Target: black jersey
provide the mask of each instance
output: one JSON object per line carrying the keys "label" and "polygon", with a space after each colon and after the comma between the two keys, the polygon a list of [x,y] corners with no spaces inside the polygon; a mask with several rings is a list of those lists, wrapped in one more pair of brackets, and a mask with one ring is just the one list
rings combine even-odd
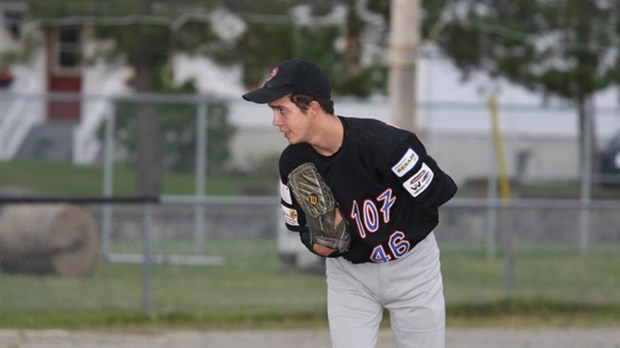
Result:
{"label": "black jersey", "polygon": [[281,184],[281,204],[286,226],[290,230],[300,233],[302,242],[312,251],[304,214],[287,187],[287,176],[297,165],[312,161],[331,189],[352,235],[352,244],[348,251],[339,255],[354,263],[391,261],[402,257],[429,234],[438,225],[438,207],[454,196],[457,188],[453,180],[441,170],[433,158],[428,155],[423,145],[413,133],[393,127],[377,120],[346,117],[339,116],[344,128],[344,138],[341,148],[333,156],[324,156],[318,153],[307,143],[289,145],[281,154],[279,165]]}

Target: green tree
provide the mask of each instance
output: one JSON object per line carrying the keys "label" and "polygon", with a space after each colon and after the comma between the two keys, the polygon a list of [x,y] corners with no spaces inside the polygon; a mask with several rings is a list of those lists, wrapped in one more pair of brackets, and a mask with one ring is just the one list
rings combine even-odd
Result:
{"label": "green tree", "polygon": [[[613,85],[620,86],[620,2],[616,0],[589,1],[585,0],[464,0],[460,1],[422,0],[422,35],[424,39],[437,45],[444,56],[451,60],[460,70],[464,79],[468,79],[473,72],[482,72],[497,78],[502,78],[545,96],[555,96],[574,104],[578,110],[578,124],[580,149],[584,149],[587,135],[584,131],[588,121],[593,126],[592,99],[594,94]],[[369,0],[368,5],[370,9],[382,15],[385,21],[390,22],[388,1]],[[589,138],[596,144],[594,126],[590,130]],[[584,161],[584,152],[580,151],[580,162]],[[593,155],[598,150],[593,146]]]}
{"label": "green tree", "polygon": [[[158,142],[158,147],[162,150],[161,161],[162,165],[165,169],[180,172],[186,172],[194,170],[196,152],[197,132],[197,104],[179,104],[173,103],[157,104],[157,117],[161,126],[162,134]],[[220,175],[224,170],[230,155],[230,141],[236,129],[228,121],[229,111],[228,104],[223,101],[210,100],[207,104],[207,128],[206,132],[207,148],[207,164],[208,174]],[[130,101],[122,101],[117,104],[116,113],[115,132],[117,139],[127,151],[129,162],[135,166],[138,160],[136,129],[138,128],[138,121],[135,116],[140,104]],[[175,94],[196,94],[196,88],[193,81],[188,81],[179,86],[174,86],[167,79],[157,83],[161,86],[158,91],[171,96]],[[99,132],[99,137],[103,138],[103,124]],[[166,76],[164,73],[158,76]]]}
{"label": "green tree", "polygon": [[[501,77],[544,95],[560,97],[575,104],[578,110],[581,149],[586,138],[585,123],[593,120],[590,105],[592,97],[595,93],[612,85],[620,85],[620,3],[614,0],[600,1],[567,0],[549,1],[538,0],[516,1],[480,0],[476,1],[463,1],[454,6],[451,19],[437,38],[437,43],[446,56],[450,57],[466,76],[473,71],[483,71],[495,77]],[[595,132],[592,126],[590,137],[594,138]]]}
{"label": "green tree", "polygon": [[[233,42],[227,45],[210,48],[209,54],[223,64],[239,64],[243,71],[243,83],[248,89],[260,85],[273,67],[282,61],[294,57],[303,57],[316,62],[325,69],[332,82],[335,94],[344,95],[367,96],[374,92],[385,92],[385,64],[381,61],[364,64],[361,53],[364,24],[357,11],[357,1],[351,0],[336,2],[327,0],[317,1],[281,0],[282,1],[259,2],[247,1],[225,1],[227,8],[244,20],[247,26],[243,34]],[[337,6],[346,6],[347,16],[344,22],[320,21]],[[309,9],[309,23],[302,23],[296,21],[290,9],[302,5]],[[345,47],[336,48],[336,41],[344,39]]]}
{"label": "green tree", "polygon": [[[171,50],[194,50],[196,42],[203,44],[216,39],[210,25],[199,22],[192,22],[185,26],[174,26],[174,21],[184,14],[205,15],[220,1],[198,0],[178,0],[174,2],[166,2],[151,0],[119,0],[97,1],[68,0],[61,2],[42,0],[24,0],[28,5],[28,20],[39,23],[41,27],[63,25],[70,22],[71,25],[93,26],[95,38],[111,40],[115,45],[105,54],[110,57],[123,58],[135,71],[133,86],[138,93],[151,93],[161,91],[164,87],[161,82],[166,80],[171,73],[169,69]],[[136,106],[135,112],[136,124],[136,171],[136,186],[138,194],[159,194],[161,190],[163,167],[160,143],[161,129],[156,106],[151,103],[143,102]],[[177,40],[180,36],[183,31],[182,40]]]}

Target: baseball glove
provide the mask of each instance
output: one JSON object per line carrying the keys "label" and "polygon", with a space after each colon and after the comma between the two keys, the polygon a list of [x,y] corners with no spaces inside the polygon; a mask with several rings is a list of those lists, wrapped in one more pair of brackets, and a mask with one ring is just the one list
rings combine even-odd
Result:
{"label": "baseball glove", "polygon": [[334,196],[331,190],[321,177],[313,163],[308,162],[301,165],[294,169],[288,176],[288,184],[295,198],[306,215],[306,224],[309,230],[312,243],[316,243],[336,250],[341,253],[347,251],[351,242],[351,237],[346,227],[346,224],[343,218],[336,226],[335,217],[337,208]]}

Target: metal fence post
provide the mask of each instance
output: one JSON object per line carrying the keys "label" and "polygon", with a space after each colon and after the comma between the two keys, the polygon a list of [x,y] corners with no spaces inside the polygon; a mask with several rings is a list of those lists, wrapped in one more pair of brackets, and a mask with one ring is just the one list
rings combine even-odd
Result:
{"label": "metal fence post", "polygon": [[[114,155],[114,141],[115,119],[113,111],[105,120],[104,148],[103,169],[103,197],[111,197],[113,194],[113,177]],[[102,254],[104,258],[107,258],[110,252],[110,239],[111,231],[112,209],[109,204],[105,204],[102,208]]]}
{"label": "metal fence post", "polygon": [[[196,129],[196,142],[195,195],[198,197],[203,197],[206,191],[207,141],[207,101],[201,100],[198,105],[196,119],[197,124]],[[201,203],[194,206],[194,253],[198,255],[204,254],[204,224],[205,207]]]}
{"label": "metal fence post", "polygon": [[584,109],[586,116],[583,121],[584,133],[583,142],[581,152],[581,186],[580,199],[581,203],[580,214],[580,226],[579,251],[581,255],[586,255],[589,249],[590,229],[590,210],[589,203],[591,202],[592,188],[592,146],[593,148],[592,140],[592,119],[594,111],[591,98],[586,98]]}
{"label": "metal fence post", "polygon": [[506,201],[502,201],[502,208],[504,220],[504,224],[506,233],[505,240],[505,260],[504,283],[504,297],[511,297],[513,293],[514,264],[515,262],[515,248],[513,234],[513,209],[515,209],[514,205],[508,206]]}
{"label": "metal fence post", "polygon": [[150,316],[152,314],[151,291],[151,269],[152,263],[151,254],[152,256],[151,245],[152,219],[152,210],[153,208],[151,203],[147,203],[144,208],[143,230],[142,237],[142,252],[143,256],[142,269],[142,311]]}
{"label": "metal fence post", "polygon": [[497,186],[498,182],[495,167],[492,168],[487,181],[487,191],[486,226],[486,254],[488,258],[496,257],[496,238],[498,218],[498,206],[494,203],[498,196],[498,191]]}

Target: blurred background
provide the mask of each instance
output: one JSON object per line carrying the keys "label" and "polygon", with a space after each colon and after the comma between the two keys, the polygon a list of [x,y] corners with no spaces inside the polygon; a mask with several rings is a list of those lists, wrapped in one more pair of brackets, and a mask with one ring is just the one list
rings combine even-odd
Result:
{"label": "blurred background", "polygon": [[110,326],[151,320],[221,326],[275,324],[282,328],[296,322],[325,320],[325,288],[322,260],[306,251],[295,234],[285,230],[279,206],[277,159],[287,142],[272,125],[268,107],[242,101],[241,94],[262,84],[273,68],[286,59],[302,56],[319,64],[331,78],[337,115],[377,118],[411,130],[421,137],[430,153],[459,184],[458,196],[441,209],[441,222],[436,232],[441,249],[449,324],[512,314],[584,324],[620,325],[620,2],[612,0],[451,1],[447,0],[400,1],[350,0],[346,1],[152,0],[0,0],[0,328]]}

